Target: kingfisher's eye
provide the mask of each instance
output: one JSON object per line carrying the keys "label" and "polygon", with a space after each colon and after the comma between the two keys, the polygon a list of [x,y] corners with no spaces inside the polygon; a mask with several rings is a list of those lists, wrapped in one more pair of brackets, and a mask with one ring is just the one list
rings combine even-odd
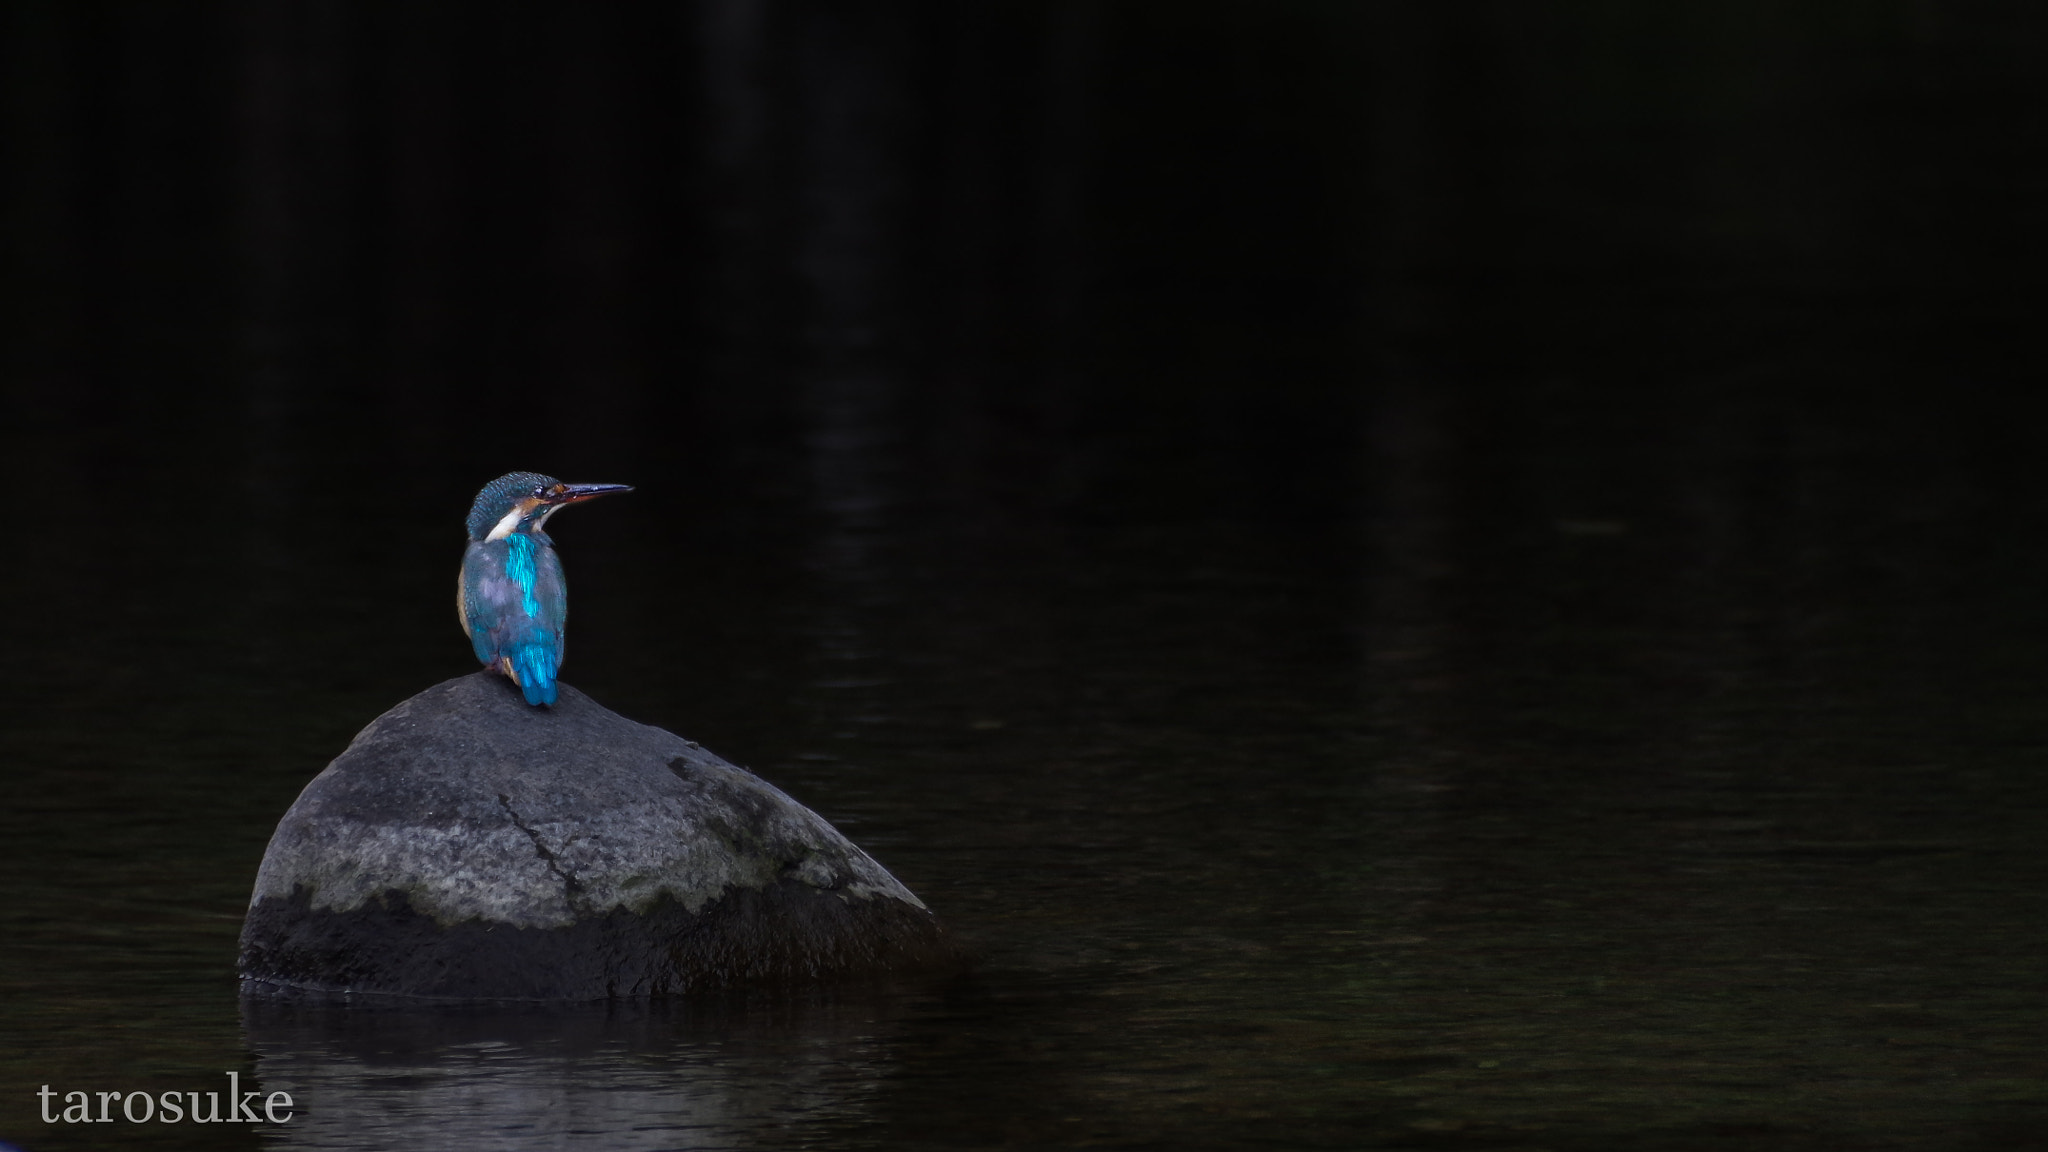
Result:
{"label": "kingfisher's eye", "polygon": [[533,490],[532,495],[537,498],[543,497],[547,491],[543,486],[538,486]]}

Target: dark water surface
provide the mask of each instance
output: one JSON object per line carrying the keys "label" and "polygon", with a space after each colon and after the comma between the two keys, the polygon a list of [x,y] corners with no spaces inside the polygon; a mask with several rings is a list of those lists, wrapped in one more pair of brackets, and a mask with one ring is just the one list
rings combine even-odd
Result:
{"label": "dark water surface", "polygon": [[[239,8],[172,22],[146,6],[19,6],[12,23],[7,555],[0,695],[0,1138],[24,1147],[543,1148],[2021,1148],[2048,1145],[2048,535],[2042,456],[2040,21],[2015,12],[1674,5],[1660,15],[1391,5],[998,6],[979,10],[703,2],[646,26],[599,14],[475,31],[439,9]],[[239,924],[268,833],[297,792],[372,716],[471,663],[451,610],[462,513],[481,482],[513,467],[641,487],[553,524],[575,592],[569,681],[623,714],[696,738],[822,813],[913,888],[983,959],[959,981],[611,1006],[241,1003],[232,967]],[[298,1107],[274,1129],[42,1124],[33,1090],[208,1091],[230,1070]]]}

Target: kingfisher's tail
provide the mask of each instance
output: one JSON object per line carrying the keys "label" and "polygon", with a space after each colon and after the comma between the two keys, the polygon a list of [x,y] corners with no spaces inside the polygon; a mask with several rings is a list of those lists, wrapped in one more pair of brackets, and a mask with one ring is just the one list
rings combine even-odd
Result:
{"label": "kingfisher's tail", "polygon": [[553,705],[557,699],[556,679],[559,662],[558,654],[543,645],[531,644],[520,649],[512,658],[513,668],[527,704],[532,706]]}

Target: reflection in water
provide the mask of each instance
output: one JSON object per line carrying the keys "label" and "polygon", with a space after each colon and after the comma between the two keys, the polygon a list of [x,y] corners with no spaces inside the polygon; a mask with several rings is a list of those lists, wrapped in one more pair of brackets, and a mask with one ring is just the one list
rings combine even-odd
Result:
{"label": "reflection in water", "polygon": [[896,501],[903,442],[904,331],[902,309],[907,230],[904,180],[908,98],[907,29],[895,8],[802,7],[794,40],[803,196],[792,256],[805,285],[806,356],[797,369],[795,411],[803,423],[802,440],[816,535],[804,560],[818,582],[819,602],[811,628],[818,650],[817,684],[839,695],[827,713],[841,730],[875,720],[861,690],[877,686],[871,612],[888,593],[889,573],[882,545]]}
{"label": "reflection in water", "polygon": [[273,1132],[273,1146],[310,1149],[542,1149],[585,1145],[624,1150],[728,1148],[747,1143],[748,1134],[772,1128],[818,1139],[865,1121],[880,1082],[891,1073],[886,1042],[907,1002],[889,993],[801,994],[715,1001],[560,1005],[431,1005],[244,996],[243,1023],[264,1092],[288,1091],[299,1111],[293,1122]]}
{"label": "reflection in water", "polygon": [[1444,401],[1396,367],[1369,419],[1366,431],[1376,468],[1367,478],[1365,589],[1361,590],[1357,629],[1361,647],[1359,705],[1383,739],[1360,753],[1370,759],[1373,810],[1401,812],[1400,820],[1387,823],[1375,869],[1382,874],[1374,890],[1407,935],[1444,881],[1431,873],[1431,839],[1442,834],[1442,795],[1457,786],[1455,691],[1459,650],[1445,598],[1445,585],[1457,575],[1452,554],[1452,511],[1446,490],[1451,450]]}

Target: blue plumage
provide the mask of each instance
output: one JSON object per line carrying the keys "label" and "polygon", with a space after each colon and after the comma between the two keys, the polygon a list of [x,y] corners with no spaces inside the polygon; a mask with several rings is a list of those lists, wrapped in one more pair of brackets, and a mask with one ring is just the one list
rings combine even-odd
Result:
{"label": "blue plumage", "polygon": [[557,509],[571,503],[630,488],[623,485],[569,485],[538,473],[511,473],[492,482],[477,497],[467,521],[469,538],[459,581],[458,611],[479,662],[516,682],[530,706],[552,705],[557,699],[557,676],[564,657],[566,586],[561,565],[542,526]]}

